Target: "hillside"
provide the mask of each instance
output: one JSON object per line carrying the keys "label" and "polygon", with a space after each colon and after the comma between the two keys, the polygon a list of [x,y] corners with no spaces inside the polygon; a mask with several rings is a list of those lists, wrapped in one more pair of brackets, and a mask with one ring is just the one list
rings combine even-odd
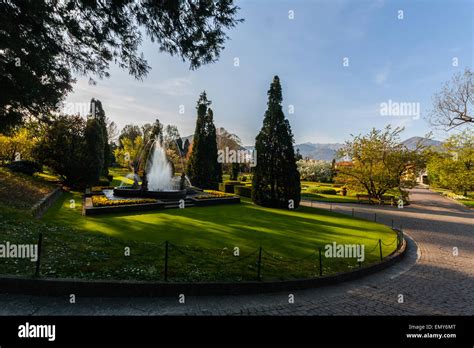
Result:
{"label": "hillside", "polygon": [[57,187],[52,183],[43,180],[39,178],[12,172],[8,169],[0,166],[0,205],[9,206],[7,207],[22,209],[29,209],[38,201]]}

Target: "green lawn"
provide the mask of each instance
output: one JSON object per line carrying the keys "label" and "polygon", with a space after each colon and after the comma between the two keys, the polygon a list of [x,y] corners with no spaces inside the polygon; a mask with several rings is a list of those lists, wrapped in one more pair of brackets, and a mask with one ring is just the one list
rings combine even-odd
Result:
{"label": "green lawn", "polygon": [[[334,203],[358,203],[356,196],[356,192],[350,192],[350,190],[346,196],[343,196],[340,192],[341,188],[339,184],[335,186],[333,183],[326,183],[307,181],[301,181],[301,188],[302,186],[301,195],[302,199]],[[312,187],[317,187],[330,189],[334,189],[338,192],[336,195],[332,194],[326,194],[310,192]]]}
{"label": "green lawn", "polygon": [[357,197],[348,195],[349,196],[344,196],[339,194],[337,195],[321,194],[302,192],[303,193],[301,195],[302,199],[334,203],[358,203]]}
{"label": "green lawn", "polygon": [[[254,279],[256,270],[257,251],[260,245],[264,249],[262,274],[267,278],[289,278],[315,276],[319,271],[316,252],[318,248],[333,242],[344,244],[364,244],[366,249],[366,262],[370,263],[379,260],[378,238],[391,246],[383,247],[383,254],[387,255],[394,250],[396,236],[390,229],[382,225],[321,210],[303,207],[295,211],[270,209],[253,205],[249,200],[243,199],[241,204],[169,210],[153,212],[85,217],[80,215],[81,207],[81,196],[77,193],[68,193],[50,209],[43,218],[44,222],[60,226],[68,226],[83,235],[112,237],[119,245],[114,252],[118,253],[130,242],[155,246],[153,267],[158,272],[150,277],[160,277],[165,240],[175,246],[170,250],[172,277],[178,280]],[[324,273],[332,273],[347,270],[357,265],[356,260],[327,259],[324,263]],[[240,249],[241,258],[235,257],[231,254],[236,246]],[[71,199],[76,201],[75,209],[70,208]],[[231,263],[225,267],[221,266],[227,262]],[[125,273],[120,276],[129,277]]]}
{"label": "green lawn", "polygon": [[[378,240],[382,239],[384,257],[396,248],[396,235],[389,228],[382,225],[322,210],[305,207],[292,211],[272,209],[256,206],[247,199],[243,199],[241,204],[166,210],[152,212],[94,216],[85,217],[81,215],[82,195],[78,192],[67,192],[52,206],[40,221],[30,218],[25,210],[8,207],[0,199],[0,243],[36,243],[39,231],[44,234],[41,274],[47,277],[65,277],[95,279],[119,279],[162,280],[165,249],[165,241],[169,241],[169,279],[175,281],[255,280],[257,271],[258,247],[263,247],[261,272],[263,279],[285,279],[319,276],[318,249],[333,242],[341,244],[364,244],[366,251],[364,265],[379,260]],[[0,259],[0,274],[31,275],[34,271],[34,263],[25,260],[11,259]],[[345,271],[358,266],[356,259],[327,259],[323,256],[323,274]],[[113,169],[114,183],[122,180],[127,171]],[[237,246],[241,255],[236,257],[232,254]],[[126,248],[130,248],[130,256],[125,255]]]}
{"label": "green lawn", "polygon": [[[361,203],[357,200],[356,195],[359,194],[366,195],[368,192],[356,192],[348,190],[346,197],[341,194],[341,185],[336,185],[332,183],[325,183],[306,181],[301,181],[301,188],[302,186],[301,195],[302,199],[333,203]],[[310,192],[312,187],[318,187],[324,189],[333,189],[337,191],[337,194],[326,194]],[[394,189],[389,191],[385,194],[390,195],[395,197],[399,196],[398,190]],[[385,204],[390,204],[389,202],[385,202]]]}

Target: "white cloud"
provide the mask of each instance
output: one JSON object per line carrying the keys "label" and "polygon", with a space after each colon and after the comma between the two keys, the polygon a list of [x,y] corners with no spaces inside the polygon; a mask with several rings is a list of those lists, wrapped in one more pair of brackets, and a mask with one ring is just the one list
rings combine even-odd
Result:
{"label": "white cloud", "polygon": [[378,71],[375,75],[375,82],[379,85],[384,85],[387,80],[390,74],[390,66],[388,63],[382,70]]}

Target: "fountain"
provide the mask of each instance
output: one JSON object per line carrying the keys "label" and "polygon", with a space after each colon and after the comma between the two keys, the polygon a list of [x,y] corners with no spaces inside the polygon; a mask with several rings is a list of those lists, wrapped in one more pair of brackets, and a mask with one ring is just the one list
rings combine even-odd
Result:
{"label": "fountain", "polygon": [[[133,186],[121,186],[114,188],[113,192],[114,196],[127,197],[144,197],[162,199],[171,199],[175,200],[185,198],[187,193],[191,188],[191,185],[184,173],[179,177],[175,177],[173,165],[168,159],[166,155],[166,150],[158,140],[154,140],[150,142],[150,146],[145,145],[143,150],[134,167],[134,172],[131,177],[133,178],[134,182]],[[141,168],[143,169],[143,174],[140,186],[138,173]],[[146,157],[145,164],[142,160]]]}

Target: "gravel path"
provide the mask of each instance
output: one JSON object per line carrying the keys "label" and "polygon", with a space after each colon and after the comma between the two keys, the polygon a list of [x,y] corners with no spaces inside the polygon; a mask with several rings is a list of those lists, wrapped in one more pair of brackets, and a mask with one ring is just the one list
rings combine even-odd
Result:
{"label": "gravel path", "polygon": [[[402,209],[374,206],[350,204],[331,205],[334,211],[351,214],[354,207],[355,215],[372,219],[377,212],[377,221],[390,225],[393,219],[397,228],[401,223],[409,241],[409,251],[403,261],[379,273],[346,283],[322,288],[282,293],[241,296],[185,297],[185,304],[179,303],[179,298],[77,298],[75,304],[70,304],[67,297],[40,297],[0,294],[0,315],[7,315],[222,315],[390,315],[474,315],[474,211],[425,189],[413,189],[411,193],[411,205]],[[316,203],[312,206],[329,209],[330,204]],[[294,304],[288,301],[290,294],[294,296]]]}

